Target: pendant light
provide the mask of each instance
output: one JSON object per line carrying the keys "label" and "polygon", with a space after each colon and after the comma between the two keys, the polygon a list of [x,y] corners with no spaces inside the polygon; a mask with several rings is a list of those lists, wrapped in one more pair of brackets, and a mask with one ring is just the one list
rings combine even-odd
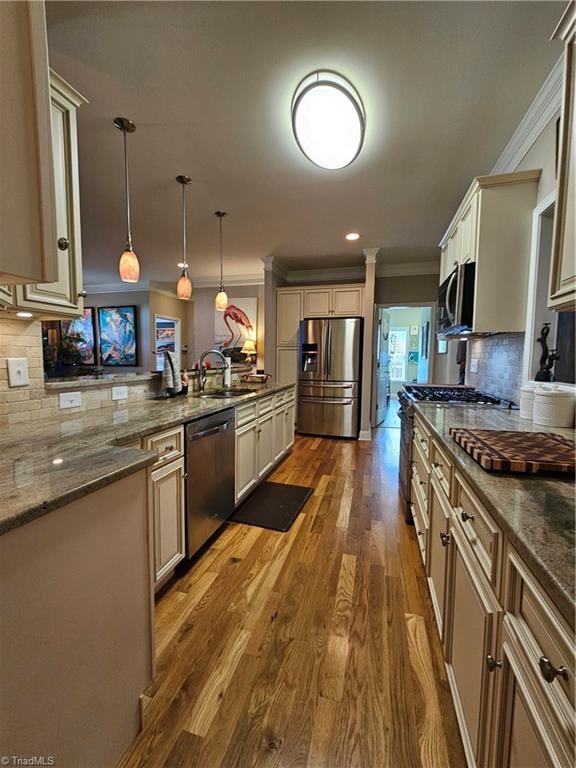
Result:
{"label": "pendant light", "polygon": [[123,117],[118,117],[113,120],[115,126],[123,132],[124,146],[125,186],[127,231],[127,240],[125,248],[120,257],[118,266],[120,278],[124,282],[135,283],[139,282],[140,268],[138,257],[134,251],[132,242],[129,185],[129,178],[127,152],[127,133],[131,133],[135,132],[136,128],[135,124],[127,118]]}
{"label": "pendant light", "polygon": [[191,181],[191,177],[184,175],[180,175],[176,177],[176,181],[182,185],[182,210],[183,232],[183,259],[182,257],[183,270],[181,275],[177,282],[176,291],[178,299],[185,300],[190,300],[192,296],[192,285],[188,273],[186,238],[186,187]]}
{"label": "pendant light", "polygon": [[224,210],[219,210],[214,213],[219,219],[219,245],[220,267],[220,286],[219,291],[215,299],[215,309],[218,311],[225,311],[228,305],[228,298],[224,288],[223,275],[223,261],[222,238],[222,218],[228,214]]}

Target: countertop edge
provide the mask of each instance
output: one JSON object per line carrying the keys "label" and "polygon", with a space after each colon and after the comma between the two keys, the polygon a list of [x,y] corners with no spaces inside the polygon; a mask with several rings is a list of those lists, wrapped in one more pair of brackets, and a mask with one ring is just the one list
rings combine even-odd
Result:
{"label": "countertop edge", "polygon": [[454,441],[448,441],[445,436],[440,433],[415,402],[413,407],[433,435],[448,452],[455,466],[490,514],[494,517],[495,522],[500,526],[508,540],[518,552],[543,588],[550,597],[570,627],[574,630],[576,623],[576,602],[561,583],[547,570],[545,566],[529,547],[527,543],[521,539],[513,528],[490,499],[486,497],[482,489],[470,475],[461,459],[460,453],[467,455]]}

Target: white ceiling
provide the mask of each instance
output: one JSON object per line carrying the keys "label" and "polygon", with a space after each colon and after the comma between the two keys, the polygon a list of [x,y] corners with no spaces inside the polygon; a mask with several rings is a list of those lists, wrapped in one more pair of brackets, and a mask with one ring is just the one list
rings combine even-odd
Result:
{"label": "white ceiling", "polygon": [[[79,112],[79,131],[83,241],[86,284],[109,283],[117,279],[116,264],[125,240],[121,133],[111,124],[117,114],[134,119],[138,130],[130,138],[134,241],[144,280],[171,280],[181,259],[180,187],[173,178],[183,172],[194,179],[189,188],[189,259],[192,277],[205,279],[217,276],[217,221],[212,212],[222,206],[231,214],[224,222],[225,274],[239,276],[261,272],[260,257],[275,255],[285,270],[361,264],[361,248],[380,247],[388,263],[429,261],[438,255],[435,247],[473,176],[488,173],[560,54],[560,44],[548,40],[565,2],[107,2],[79,2],[47,2],[51,66],[90,100]],[[352,166],[338,172],[319,169],[303,158],[292,137],[289,108],[293,92],[302,77],[319,68],[337,69],[354,83],[363,98],[367,115],[366,139],[362,154]],[[362,240],[349,244],[342,238],[350,229],[362,232]]]}

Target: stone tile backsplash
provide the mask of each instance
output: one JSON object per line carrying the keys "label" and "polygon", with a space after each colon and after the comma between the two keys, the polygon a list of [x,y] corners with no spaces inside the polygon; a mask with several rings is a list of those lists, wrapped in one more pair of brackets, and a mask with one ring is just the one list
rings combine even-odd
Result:
{"label": "stone tile backsplash", "polygon": [[[488,393],[519,404],[523,355],[524,333],[511,333],[471,339],[468,344],[467,359],[466,383]],[[470,361],[474,358],[478,359],[478,373],[470,373]]]}

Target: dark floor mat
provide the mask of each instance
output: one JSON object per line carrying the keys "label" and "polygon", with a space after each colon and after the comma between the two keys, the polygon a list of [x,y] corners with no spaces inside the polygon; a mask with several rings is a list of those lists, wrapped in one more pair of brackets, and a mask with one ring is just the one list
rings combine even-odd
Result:
{"label": "dark floor mat", "polygon": [[290,528],[309,497],[313,492],[312,488],[272,482],[265,482],[242,504],[230,519],[231,522],[241,523],[284,532]]}

